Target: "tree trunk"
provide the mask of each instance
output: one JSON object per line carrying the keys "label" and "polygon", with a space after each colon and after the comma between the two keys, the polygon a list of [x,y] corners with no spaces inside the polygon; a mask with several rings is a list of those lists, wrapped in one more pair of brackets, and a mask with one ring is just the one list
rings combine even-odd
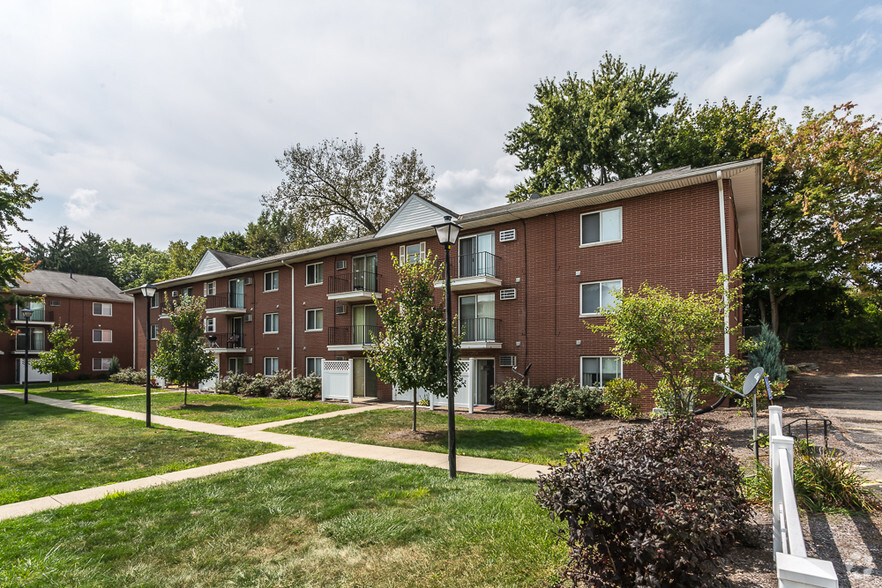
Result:
{"label": "tree trunk", "polygon": [[187,398],[188,386],[185,382],[184,406],[186,407],[187,405]]}
{"label": "tree trunk", "polygon": [[768,324],[767,317],[766,307],[765,302],[762,297],[758,297],[758,303],[760,314],[760,319],[762,324]]}
{"label": "tree trunk", "polygon": [[412,428],[413,432],[417,432],[417,390],[415,387],[413,390],[413,424]]}
{"label": "tree trunk", "polygon": [[781,300],[775,294],[771,287],[769,291],[770,307],[770,325],[773,333],[778,334],[779,322],[779,318],[778,307]]}

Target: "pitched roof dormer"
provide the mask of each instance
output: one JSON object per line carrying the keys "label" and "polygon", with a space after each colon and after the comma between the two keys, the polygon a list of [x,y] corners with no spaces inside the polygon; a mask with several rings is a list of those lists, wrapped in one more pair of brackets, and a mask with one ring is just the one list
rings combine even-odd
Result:
{"label": "pitched roof dormer", "polygon": [[396,211],[392,216],[373,237],[378,238],[415,230],[428,228],[443,222],[445,216],[450,216],[455,219],[460,216],[456,213],[413,194]]}
{"label": "pitched roof dormer", "polygon": [[254,258],[232,254],[216,250],[208,249],[203,255],[196,267],[190,275],[195,276],[202,275],[224,270],[239,264],[254,260]]}

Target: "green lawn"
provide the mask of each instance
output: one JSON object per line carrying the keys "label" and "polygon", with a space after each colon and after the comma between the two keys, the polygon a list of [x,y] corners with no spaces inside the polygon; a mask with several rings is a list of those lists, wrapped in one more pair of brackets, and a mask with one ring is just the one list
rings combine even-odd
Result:
{"label": "green lawn", "polygon": [[158,427],[147,429],[143,423],[121,418],[61,409],[32,402],[26,405],[19,399],[0,396],[0,504],[4,504],[219,462],[283,449],[274,445]]}
{"label": "green lawn", "polygon": [[[456,416],[456,436],[457,452],[464,455],[546,464],[560,459],[560,453],[568,449],[576,449],[591,438],[568,426],[527,419],[499,418],[471,418]],[[318,421],[298,423],[270,429],[277,432],[370,444],[440,452],[448,452],[447,429],[447,414],[422,411],[418,412],[418,430],[425,434],[423,439],[414,439],[408,434],[412,426],[412,413],[408,410],[377,410]]]}
{"label": "green lawn", "polygon": [[557,540],[554,522],[535,503],[536,483],[502,477],[461,476],[451,483],[443,470],[323,455],[314,455],[249,468],[0,522],[0,585],[28,587],[45,586],[372,586],[420,587],[429,586],[551,586],[567,560],[566,546]]}
{"label": "green lawn", "polygon": [[[231,395],[188,393],[188,407],[182,407],[184,393],[156,394],[151,399],[151,410],[152,414],[237,427],[285,419],[296,418],[352,408],[346,405],[266,398],[243,398]],[[145,395],[135,397],[117,398],[95,398],[84,401],[90,404],[95,404],[139,412],[145,412]]]}
{"label": "green lawn", "polygon": [[[29,393],[36,394],[52,398],[67,400],[75,400],[109,396],[132,394],[145,394],[145,387],[123,384],[119,384],[103,380],[99,381],[77,381],[46,384],[29,384]],[[23,386],[5,386],[4,389],[23,393]]]}

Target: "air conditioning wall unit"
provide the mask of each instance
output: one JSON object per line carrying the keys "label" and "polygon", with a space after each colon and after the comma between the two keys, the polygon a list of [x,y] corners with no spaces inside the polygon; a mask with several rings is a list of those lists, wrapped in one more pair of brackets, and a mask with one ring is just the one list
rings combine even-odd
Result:
{"label": "air conditioning wall unit", "polygon": [[344,270],[346,269],[347,265],[347,263],[345,259],[340,259],[342,260],[337,260],[335,266],[337,271]]}
{"label": "air conditioning wall unit", "polygon": [[335,314],[338,315],[343,315],[347,313],[347,305],[343,304],[336,304],[335,307]]}
{"label": "air conditioning wall unit", "polygon": [[253,320],[253,315],[251,314],[245,314],[244,317],[245,322],[252,322]]}
{"label": "air conditioning wall unit", "polygon": [[178,294],[177,290],[172,290],[171,293],[172,298],[178,297],[177,296]]}
{"label": "air conditioning wall unit", "polygon": [[517,357],[514,355],[501,355],[500,358],[500,367],[506,367],[513,368],[517,366]]}
{"label": "air conditioning wall unit", "polygon": [[244,280],[244,284],[247,285],[245,286],[252,285],[253,281],[254,280],[250,277],[246,277]]}
{"label": "air conditioning wall unit", "polygon": [[499,300],[503,301],[504,300],[516,300],[516,288],[508,288],[507,289],[503,289],[499,291]]}
{"label": "air conditioning wall unit", "polygon": [[245,356],[244,359],[244,363],[247,365],[249,365],[253,364],[253,356]]}
{"label": "air conditioning wall unit", "polygon": [[516,229],[509,229],[505,230],[499,232],[499,241],[501,242],[514,241],[516,238]]}

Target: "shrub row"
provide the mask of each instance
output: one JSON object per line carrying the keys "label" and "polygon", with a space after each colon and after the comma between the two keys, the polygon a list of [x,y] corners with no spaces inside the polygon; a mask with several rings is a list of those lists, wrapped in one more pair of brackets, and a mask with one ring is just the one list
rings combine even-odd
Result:
{"label": "shrub row", "polygon": [[136,370],[126,367],[109,376],[109,380],[112,382],[136,385],[146,385],[147,378],[146,374],[146,370]]}
{"label": "shrub row", "polygon": [[321,395],[321,380],[314,377],[298,376],[292,379],[290,370],[283,370],[272,376],[266,376],[262,374],[251,376],[247,374],[230,372],[224,377],[220,378],[216,385],[216,392],[241,395],[303,400],[314,400]]}
{"label": "shrub row", "polygon": [[573,379],[560,379],[548,387],[533,387],[520,380],[512,378],[494,387],[494,397],[495,407],[528,414],[570,416],[583,419],[601,414],[601,408],[606,407],[603,413],[622,420],[631,420],[639,415],[639,408],[635,402],[645,391],[645,387],[630,380],[618,379],[608,383],[604,388],[594,387],[581,387]]}

